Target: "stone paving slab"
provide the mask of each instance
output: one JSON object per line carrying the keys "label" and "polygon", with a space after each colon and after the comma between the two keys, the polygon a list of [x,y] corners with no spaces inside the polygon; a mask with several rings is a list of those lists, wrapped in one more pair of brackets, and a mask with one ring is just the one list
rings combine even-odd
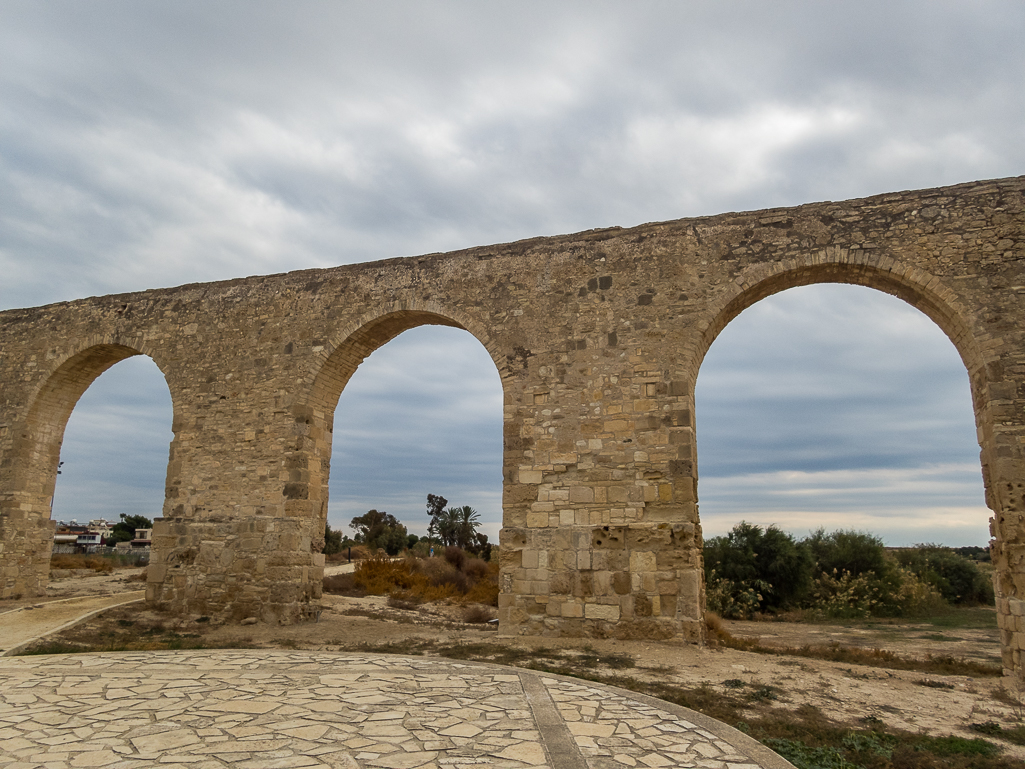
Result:
{"label": "stone paving slab", "polygon": [[338,769],[457,769],[480,766],[504,769],[611,769],[615,767],[700,767],[704,769],[784,769],[792,766],[756,741],[711,718],[649,697],[578,680],[498,666],[430,658],[291,651],[205,651],[141,652],[0,658],[0,769],[62,769],[69,767],[196,769],[261,769],[319,767]]}

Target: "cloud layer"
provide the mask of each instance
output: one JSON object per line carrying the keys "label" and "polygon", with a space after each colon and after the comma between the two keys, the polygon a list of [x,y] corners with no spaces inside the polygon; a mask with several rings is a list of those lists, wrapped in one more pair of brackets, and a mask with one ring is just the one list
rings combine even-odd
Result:
{"label": "cloud layer", "polygon": [[[379,4],[186,2],[172,4],[9,0],[0,11],[0,308],[31,306],[92,295],[430,252],[589,228],[801,203],[1020,174],[1025,167],[1024,6],[1009,1],[830,4],[808,3],[519,3],[507,7],[469,2]],[[700,375],[741,400],[702,408],[723,433],[718,448],[711,423],[700,422],[703,510],[713,503],[715,479],[775,473],[773,455],[786,453],[804,473],[966,465],[961,429],[947,425],[951,394],[928,355],[904,375],[908,387],[882,391],[856,340],[843,353],[859,361],[850,375],[825,373],[811,305],[787,309],[796,327],[812,331],[801,353],[779,352],[797,379],[750,387],[765,362],[752,357],[765,339],[727,328]],[[479,437],[497,429],[459,422],[462,439],[434,427],[413,438],[409,423],[352,420],[347,427],[363,445],[407,440],[450,458],[450,469],[423,471],[451,481],[453,502],[496,505],[494,481],[470,484],[465,477],[486,477]],[[397,393],[403,363],[375,374],[370,359],[342,399],[365,387],[368,401],[345,406],[345,414],[366,414],[384,391],[431,414],[452,413],[447,392]],[[389,483],[391,497],[339,489],[332,516],[376,498],[401,513],[431,490],[422,479]],[[110,410],[112,395],[91,418],[86,398],[73,416],[120,436],[133,435],[150,417]],[[487,364],[459,377],[474,411],[491,413]],[[763,437],[731,425],[723,410],[739,416],[778,412],[784,420]],[[877,307],[850,325],[874,330],[909,321]],[[374,466],[371,454],[336,445],[335,469]],[[86,499],[72,488],[74,423],[65,446],[64,498]],[[438,356],[462,359],[477,343],[446,339]],[[851,375],[863,386],[841,398],[828,395]],[[937,448],[929,460],[909,453],[916,442]],[[155,449],[128,453],[166,458],[166,434]],[[127,495],[132,485],[112,476],[105,483]],[[160,497],[164,470],[145,484]],[[840,428],[839,416],[856,421],[857,429]],[[767,309],[762,325],[782,322]],[[452,453],[461,443],[473,448],[459,458]],[[925,389],[937,398],[900,395]],[[773,387],[791,394],[770,402]],[[90,458],[112,451],[93,445]]]}

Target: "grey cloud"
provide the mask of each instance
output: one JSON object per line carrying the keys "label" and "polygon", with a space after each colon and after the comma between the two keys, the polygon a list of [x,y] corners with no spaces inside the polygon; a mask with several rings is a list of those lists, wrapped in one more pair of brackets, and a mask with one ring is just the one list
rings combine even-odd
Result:
{"label": "grey cloud", "polygon": [[[33,2],[9,2],[0,11],[0,307],[26,306],[89,295],[407,255],[605,226],[849,197],[1020,173],[1025,156],[1023,101],[1025,7],[1009,2],[872,2],[851,6],[803,3],[520,3],[510,6],[457,3],[410,4]],[[945,352],[911,334],[916,365],[899,374],[904,352],[871,348],[850,334],[831,346],[799,307],[764,313],[761,327],[740,332],[740,318],[713,348],[698,383],[734,399],[699,402],[699,445],[704,479],[772,470],[783,458],[801,468],[915,466],[925,461],[915,446],[933,445],[933,461],[954,462],[977,451],[963,415],[965,381]],[[414,466],[401,437],[426,414],[464,413],[466,436],[426,427],[439,452],[472,446],[462,477],[485,473],[474,425],[494,409],[487,361],[461,379],[470,385],[458,407],[440,389],[406,390],[409,362],[371,376],[359,402],[361,373],[339,407],[356,442],[379,438],[389,462]],[[781,350],[776,384],[755,378],[768,337],[797,333],[808,334],[805,350]],[[869,337],[882,334],[899,316],[872,308],[856,322]],[[374,463],[359,451],[336,446],[335,459],[368,479]],[[375,402],[403,415],[402,424],[359,421]],[[757,437],[745,426],[774,411],[784,421]],[[854,361],[854,369],[826,369],[826,351]],[[339,489],[332,498],[361,506],[370,498]],[[494,508],[495,492],[459,486]],[[399,484],[385,474],[374,484],[384,495]],[[826,422],[798,422],[800,412]]]}

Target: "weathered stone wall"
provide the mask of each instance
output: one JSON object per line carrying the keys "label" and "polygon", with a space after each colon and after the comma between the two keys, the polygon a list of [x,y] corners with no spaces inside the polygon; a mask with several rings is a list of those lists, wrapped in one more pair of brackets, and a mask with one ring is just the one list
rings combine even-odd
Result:
{"label": "weathered stone wall", "polygon": [[45,581],[44,542],[63,428],[78,396],[99,373],[128,355],[149,354],[165,375],[175,409],[163,517],[156,525],[148,597],[153,605],[176,611],[297,621],[319,595],[332,427],[338,396],[362,359],[409,327],[431,323],[462,327],[487,347],[504,387],[504,481],[500,617],[502,633],[702,639],[703,593],[692,392],[708,345],[734,316],[763,297],[799,284],[842,282],[869,286],[899,296],[928,314],[952,338],[970,374],[994,537],[1006,665],[1018,668],[1025,639],[1017,603],[1025,599],[1025,524],[1023,518],[1025,367],[1023,177],[846,201],[593,231],[450,253],[96,298],[0,314],[0,528],[4,594],[39,591]]}

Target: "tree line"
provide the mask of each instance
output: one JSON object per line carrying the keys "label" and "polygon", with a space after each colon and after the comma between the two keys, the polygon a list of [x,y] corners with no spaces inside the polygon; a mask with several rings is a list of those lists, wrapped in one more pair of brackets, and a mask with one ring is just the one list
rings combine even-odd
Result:
{"label": "tree line", "polygon": [[948,605],[993,605],[994,593],[991,578],[979,567],[983,548],[963,548],[963,552],[933,544],[888,550],[878,536],[851,530],[827,532],[822,528],[800,540],[772,525],[764,528],[743,521],[726,534],[708,539],[704,547],[707,608],[727,618],[747,618],[759,613],[779,613],[791,610],[807,610],[829,618],[851,618],[873,616],[905,617],[928,614]]}
{"label": "tree line", "polygon": [[373,509],[363,515],[352,518],[349,525],[354,534],[351,540],[343,536],[341,531],[331,529],[330,524],[326,524],[324,552],[329,555],[342,552],[345,548],[356,545],[362,545],[374,551],[381,549],[389,555],[394,556],[423,542],[427,551],[435,544],[442,546],[455,546],[488,560],[492,547],[487,536],[478,530],[481,524],[480,514],[471,506],[446,507],[449,501],[441,495],[427,494],[427,512],[430,519],[427,538],[421,538],[417,535],[408,533],[407,528],[393,514]]}

